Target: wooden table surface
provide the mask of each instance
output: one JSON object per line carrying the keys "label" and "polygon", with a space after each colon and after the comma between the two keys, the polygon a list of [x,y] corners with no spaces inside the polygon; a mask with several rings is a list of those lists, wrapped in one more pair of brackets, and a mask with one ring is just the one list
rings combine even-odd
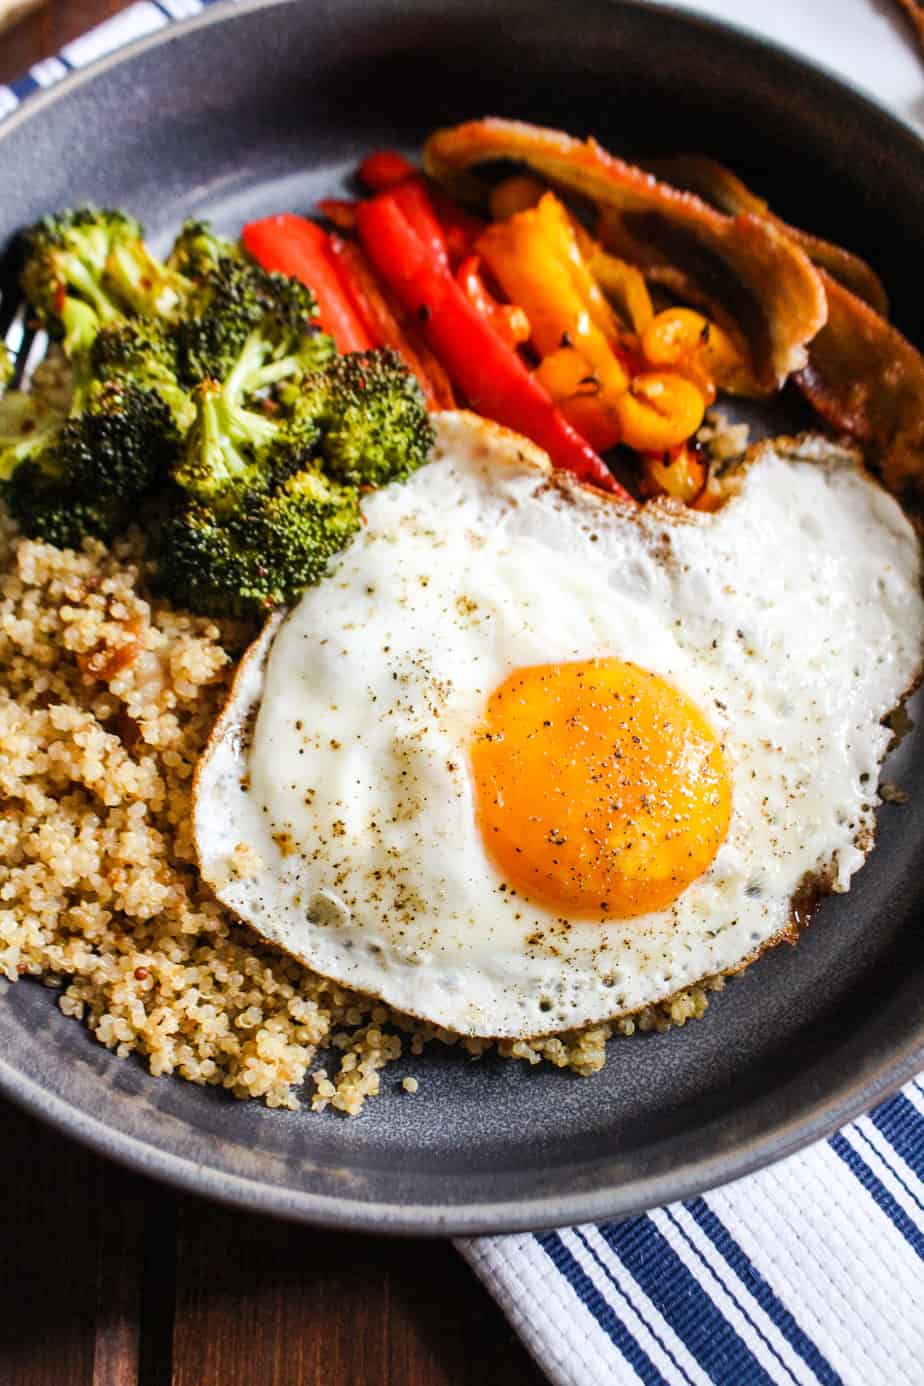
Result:
{"label": "wooden table surface", "polygon": [[[540,1386],[544,1380],[492,1301],[448,1243],[349,1236],[277,1223],[181,1196],[101,1160],[6,1104],[0,1104],[0,1186],[5,1190],[0,1270],[4,1301],[0,1322],[0,1386],[394,1386]],[[118,0],[50,0],[43,8],[0,37],[0,83],[10,80],[125,5]]]}

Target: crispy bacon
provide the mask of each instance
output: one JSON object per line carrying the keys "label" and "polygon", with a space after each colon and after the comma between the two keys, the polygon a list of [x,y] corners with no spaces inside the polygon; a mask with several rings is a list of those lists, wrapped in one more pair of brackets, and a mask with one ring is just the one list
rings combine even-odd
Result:
{"label": "crispy bacon", "polygon": [[829,306],[828,323],[812,344],[809,363],[795,378],[800,388],[824,420],[866,445],[881,469],[886,484],[895,492],[911,488],[924,491],[924,358],[888,321],[822,270]]}
{"label": "crispy bacon", "polygon": [[720,211],[733,217],[746,212],[760,216],[801,246],[816,266],[827,271],[833,278],[884,316],[888,316],[888,299],[883,285],[877,274],[863,259],[842,248],[791,225],[775,215],[764,201],[722,164],[705,156],[680,154],[662,157],[652,162],[653,171],[673,184],[695,194]]}
{"label": "crispy bacon", "polygon": [[429,174],[467,202],[484,195],[483,185],[469,173],[476,165],[497,159],[522,161],[552,183],[590,199],[600,211],[599,234],[607,248],[640,266],[646,276],[703,305],[747,348],[758,389],[770,393],[807,361],[805,348],[826,321],[826,302],[821,280],[805,252],[770,222],[749,212],[732,218],[710,207],[694,195],[658,182],[653,176],[610,155],[592,139],[583,142],[556,131],[500,118],[487,118],[433,133],[424,149],[424,165]]}

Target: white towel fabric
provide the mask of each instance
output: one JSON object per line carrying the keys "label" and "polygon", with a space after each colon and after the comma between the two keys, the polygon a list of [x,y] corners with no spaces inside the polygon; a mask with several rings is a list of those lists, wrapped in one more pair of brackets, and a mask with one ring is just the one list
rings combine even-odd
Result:
{"label": "white towel fabric", "polygon": [[[618,1223],[459,1243],[459,1250],[491,1291],[554,1386],[816,1386],[924,1386],[924,1082],[918,1081],[831,1139],[721,1190]],[[808,56],[880,100],[902,119],[924,132],[924,69],[895,0],[704,0],[678,1],[761,33]],[[0,121],[32,94],[143,34],[195,13],[213,0],[141,0],[0,91]]]}

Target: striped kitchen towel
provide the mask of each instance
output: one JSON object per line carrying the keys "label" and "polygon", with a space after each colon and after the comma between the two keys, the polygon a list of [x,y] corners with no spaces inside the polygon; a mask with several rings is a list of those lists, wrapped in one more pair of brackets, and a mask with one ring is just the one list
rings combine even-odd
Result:
{"label": "striped kitchen towel", "polygon": [[[813,1386],[924,1386],[924,1082],[918,1081],[826,1142],[718,1191],[617,1223],[459,1243],[459,1250],[491,1291],[554,1386]],[[890,5],[871,0],[782,0],[769,7],[761,0],[678,0],[762,33],[815,59],[879,98],[903,119],[924,129],[924,85],[919,61]],[[130,41],[197,12],[214,0],[141,0],[7,86],[0,86],[0,121],[31,95]]]}
{"label": "striped kitchen towel", "polygon": [[715,1192],[620,1222],[461,1243],[458,1247],[489,1289],[555,1386],[841,1386],[921,1386],[924,1381],[924,1082],[918,1081],[826,1142]]}

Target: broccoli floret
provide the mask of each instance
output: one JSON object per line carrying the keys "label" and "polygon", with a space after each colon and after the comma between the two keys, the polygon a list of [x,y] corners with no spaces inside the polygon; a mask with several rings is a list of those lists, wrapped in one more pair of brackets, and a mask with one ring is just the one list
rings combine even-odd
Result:
{"label": "broccoli floret", "polygon": [[56,441],[64,422],[64,414],[37,396],[18,391],[10,391],[0,398],[0,481],[8,481],[22,464],[39,457]]}
{"label": "broccoli floret", "polygon": [[312,374],[302,383],[295,408],[300,414],[315,419],[322,433],[321,453],[330,475],[345,483],[378,487],[406,477],[427,461],[435,436],[419,384],[393,350],[383,349],[334,357],[322,371]]}
{"label": "broccoli floret", "polygon": [[90,372],[98,381],[118,381],[156,392],[170,411],[178,430],[185,433],[195,419],[196,412],[194,402],[178,381],[176,337],[165,323],[136,317],[103,328],[94,342],[90,357]]}
{"label": "broccoli floret", "polygon": [[167,267],[200,286],[213,274],[221,263],[228,260],[243,262],[246,257],[239,243],[217,235],[206,220],[188,219],[183,225],[167,259]]}
{"label": "broccoli floret", "polygon": [[140,223],[118,210],[84,208],[43,219],[23,233],[25,260],[21,278],[23,291],[49,335],[62,341],[68,356],[90,349],[100,328],[131,314],[170,318],[180,307],[192,288],[183,277],[157,260],[145,245]]}
{"label": "broccoli floret", "polygon": [[[241,507],[250,492],[270,489],[304,466],[315,448],[320,434],[313,417],[305,411],[280,409],[266,393],[282,373],[287,376],[298,369],[300,343],[297,336],[283,344],[275,334],[276,319],[265,315],[258,328],[251,331],[222,382],[207,377],[192,391],[197,413],[173,479],[187,494],[225,514]],[[277,353],[288,348],[294,353],[286,358]]]}
{"label": "broccoli floret", "polygon": [[107,539],[137,518],[137,503],[157,486],[165,483],[176,460],[178,437],[169,409],[154,392],[114,382],[95,388],[87,408],[67,417],[47,417],[40,445],[23,450],[8,473],[3,493],[13,515],[27,533],[67,547],[75,547],[86,533]]}
{"label": "broccoli floret", "polygon": [[49,483],[42,472],[31,463],[17,475],[17,487],[8,497],[11,511],[22,529],[27,534],[63,549],[79,549],[87,536],[108,540],[128,523],[124,508],[115,503],[95,502]]}
{"label": "broccoli floret", "polygon": [[240,508],[249,492],[266,490],[272,479],[267,457],[279,434],[279,426],[269,416],[241,405],[232,392],[211,380],[204,380],[194,392],[196,419],[185,441],[182,456],[174,472],[174,481],[192,497],[222,513]]}
{"label": "broccoli floret", "polygon": [[253,388],[267,387],[279,381],[317,368],[336,352],[332,340],[310,326],[315,301],[309,291],[295,281],[269,274],[252,264],[225,259],[194,302],[192,314],[181,324],[178,333],[180,378],[191,385],[205,377],[223,379],[232,368],[252,332],[259,331],[266,344],[265,375]]}
{"label": "broccoli floret", "polygon": [[265,271],[247,256],[240,246],[215,235],[204,222],[187,222],[176,242],[168,263],[197,286],[179,331],[179,367],[181,377],[190,387],[206,377],[223,380],[233,368],[251,334],[258,329],[266,344],[261,378],[253,380],[249,389],[255,391],[319,367],[336,352],[332,340],[311,326],[318,309],[311,291],[294,279]]}
{"label": "broccoli floret", "polygon": [[274,494],[251,495],[238,513],[223,519],[211,508],[194,502],[181,505],[161,527],[158,540],[157,586],[172,599],[196,611],[208,614],[242,616],[260,615],[276,605],[296,599],[305,588],[322,578],[330,558],[346,544],[358,525],[358,497],[355,489],[327,481],[316,469],[308,468],[292,477]]}

